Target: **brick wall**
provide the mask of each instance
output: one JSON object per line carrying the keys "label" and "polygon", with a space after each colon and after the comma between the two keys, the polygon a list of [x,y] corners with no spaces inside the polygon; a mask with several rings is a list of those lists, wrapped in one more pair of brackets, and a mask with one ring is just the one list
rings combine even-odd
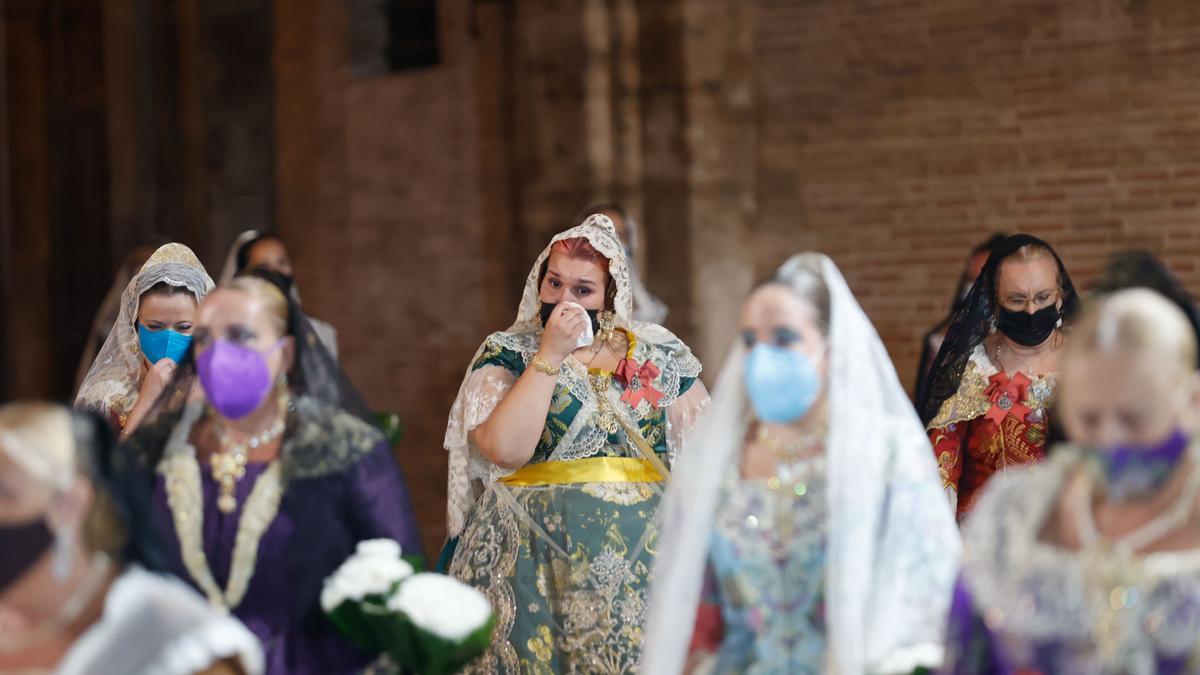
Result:
{"label": "brick wall", "polygon": [[761,0],[757,15],[758,167],[758,217],[754,239],[760,270],[776,264],[787,250],[819,249],[835,257],[884,339],[906,386],[911,386],[921,333],[944,313],[967,249],[992,230],[1025,231],[1045,238],[1058,248],[1076,283],[1086,285],[1114,250],[1139,246],[1160,253],[1196,294],[1200,289],[1200,4],[1169,0],[1104,0],[972,2],[929,0],[918,2],[800,2]]}
{"label": "brick wall", "polygon": [[346,18],[341,2],[313,0],[278,0],[276,45],[279,208],[280,227],[292,250],[307,310],[337,326],[343,366],[374,408],[400,412],[407,431],[399,452],[420,518],[427,551],[435,556],[444,536],[446,454],[441,448],[448,412],[472,353],[490,331],[511,321],[497,250],[503,250],[506,211],[488,208],[504,200],[504,180],[485,181],[483,154],[501,131],[480,105],[488,89],[474,80],[489,66],[476,60],[473,49],[491,45],[495,35],[477,44],[470,41],[466,3],[442,3],[443,63],[435,68],[386,77],[351,76],[345,50]]}
{"label": "brick wall", "polygon": [[278,210],[282,230],[292,246],[308,308],[340,329],[344,365],[374,406],[399,411],[409,427],[401,450],[431,553],[444,535],[445,455],[440,447],[448,410],[470,355],[485,334],[509,323],[527,265],[547,236],[592,197],[625,198],[649,229],[651,287],[675,306],[669,325],[696,347],[714,376],[731,335],[741,291],[792,252],[816,248],[837,259],[884,338],[905,384],[910,386],[922,332],[943,314],[967,249],[993,230],[1030,231],[1056,244],[1078,281],[1086,283],[1113,250],[1139,245],[1161,253],[1194,291],[1200,291],[1200,226],[1196,225],[1200,164],[1200,10],[1181,0],[962,2],[958,0],[890,1],[690,0],[475,3],[462,0],[440,2],[443,63],[434,68],[380,77],[354,76],[348,68],[345,5],[338,0],[276,0],[276,95]]}

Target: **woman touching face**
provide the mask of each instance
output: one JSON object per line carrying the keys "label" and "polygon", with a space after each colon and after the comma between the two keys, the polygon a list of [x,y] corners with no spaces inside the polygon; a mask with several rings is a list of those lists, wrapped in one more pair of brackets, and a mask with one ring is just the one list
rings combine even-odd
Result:
{"label": "woman touching face", "polygon": [[602,310],[606,308],[606,289],[608,281],[608,273],[600,263],[592,260],[572,257],[556,250],[550,255],[546,273],[539,288],[539,298],[543,304],[560,304],[564,302],[573,302],[579,304],[586,310]]}

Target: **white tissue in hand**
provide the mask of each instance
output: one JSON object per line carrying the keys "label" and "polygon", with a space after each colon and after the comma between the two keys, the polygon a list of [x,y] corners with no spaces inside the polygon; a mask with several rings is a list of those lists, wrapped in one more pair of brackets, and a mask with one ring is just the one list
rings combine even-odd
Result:
{"label": "white tissue in hand", "polygon": [[594,341],[594,333],[590,316],[584,308],[577,303],[568,301],[563,303],[566,306],[577,308],[585,314],[585,327],[577,339],[576,349],[592,345]]}

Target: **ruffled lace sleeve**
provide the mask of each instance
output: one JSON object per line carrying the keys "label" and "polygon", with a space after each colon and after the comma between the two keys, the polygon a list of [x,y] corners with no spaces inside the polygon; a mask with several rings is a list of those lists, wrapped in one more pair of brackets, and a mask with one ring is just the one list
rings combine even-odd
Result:
{"label": "ruffled lace sleeve", "polygon": [[478,358],[468,374],[451,409],[444,445],[449,452],[448,483],[448,527],[451,537],[460,533],[476,496],[470,481],[488,479],[495,467],[485,460],[473,446],[469,434],[487,420],[503,398],[517,381],[518,376],[511,368]]}
{"label": "ruffled lace sleeve", "polygon": [[679,395],[667,409],[667,432],[668,456],[672,466],[685,445],[710,400],[708,392],[702,381],[695,379],[685,392]]}
{"label": "ruffled lace sleeve", "polygon": [[504,397],[517,381],[515,374],[503,367],[492,365],[486,365],[471,373],[464,388],[460,402],[462,406],[461,434],[465,437],[486,421]]}

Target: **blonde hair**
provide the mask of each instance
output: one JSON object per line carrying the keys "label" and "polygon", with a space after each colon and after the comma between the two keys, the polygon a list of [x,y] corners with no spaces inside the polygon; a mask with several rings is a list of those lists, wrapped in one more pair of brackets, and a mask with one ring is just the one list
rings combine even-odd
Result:
{"label": "blonde hair", "polygon": [[78,463],[75,453],[75,442],[71,413],[64,406],[42,402],[18,402],[0,406],[0,451],[12,459],[22,471],[39,483],[59,492],[65,491],[73,483]]}
{"label": "blonde hair", "polygon": [[1183,373],[1191,373],[1197,366],[1197,348],[1196,337],[1186,317],[1178,307],[1156,292],[1141,287],[1117,292],[1089,306],[1071,334],[1068,346],[1068,354],[1096,350],[1143,354],[1155,353],[1165,357]]}
{"label": "blonde hair", "polygon": [[77,415],[65,406],[45,402],[30,401],[12,403],[0,406],[0,452],[10,458],[20,470],[39,484],[48,488],[57,496],[66,492],[81,478],[93,485],[93,502],[82,525],[82,539],[91,550],[116,555],[124,548],[128,534],[118,518],[116,506],[104,487],[97,484],[96,476],[89,475],[94,459],[82,456],[91,448],[80,448],[76,437]]}
{"label": "blonde hair", "polygon": [[238,276],[225,283],[220,287],[246,293],[258,300],[264,305],[271,320],[280,335],[287,335],[289,309],[287,300],[282,291],[275,285],[266,280],[251,276]]}

